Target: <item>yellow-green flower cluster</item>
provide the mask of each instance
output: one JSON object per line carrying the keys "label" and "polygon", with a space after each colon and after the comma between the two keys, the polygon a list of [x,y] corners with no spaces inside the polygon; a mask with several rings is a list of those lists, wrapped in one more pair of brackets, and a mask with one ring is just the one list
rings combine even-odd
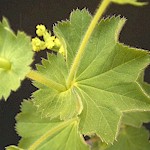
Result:
{"label": "yellow-green flower cluster", "polygon": [[47,33],[46,27],[43,25],[37,25],[36,27],[37,31],[36,29],[36,34],[40,37]]}
{"label": "yellow-green flower cluster", "polygon": [[[43,25],[37,25],[36,28],[36,33],[38,37],[33,38],[32,41],[32,46],[33,50],[37,52],[42,50],[47,49],[51,50],[56,51],[64,55],[65,55],[64,49],[63,46],[58,38],[54,36],[51,36],[51,32],[48,32],[45,26]],[[43,38],[43,39],[42,41],[39,37]]]}
{"label": "yellow-green flower cluster", "polygon": [[46,49],[45,42],[41,40],[37,37],[36,37],[32,39],[32,47],[34,51],[38,52],[38,51]]}

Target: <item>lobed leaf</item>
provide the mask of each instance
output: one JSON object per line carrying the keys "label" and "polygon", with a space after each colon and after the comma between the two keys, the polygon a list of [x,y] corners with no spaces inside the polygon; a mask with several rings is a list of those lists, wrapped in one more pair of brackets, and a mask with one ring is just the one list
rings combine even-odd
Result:
{"label": "lobed leaf", "polygon": [[134,112],[130,113],[132,112],[125,113],[122,121],[124,124],[129,125],[131,126],[140,128],[141,127],[143,123],[147,123],[150,122],[150,111],[146,112]]}
{"label": "lobed leaf", "polygon": [[8,60],[11,64],[11,69],[7,70],[0,68],[0,99],[4,98],[6,100],[10,94],[11,91],[16,91],[19,87],[21,83],[21,80],[23,80],[28,72],[30,71],[30,67],[28,66],[32,63],[33,59],[32,61],[33,54],[30,42],[30,38],[24,33],[22,32],[18,32],[17,35],[15,35],[9,26],[9,25],[6,19],[4,17],[2,22],[0,22],[0,58]]}
{"label": "lobed leaf", "polygon": [[[80,128],[83,133],[96,132],[101,138],[103,140],[107,142],[112,142],[116,138],[122,114],[122,112],[128,111],[145,110],[150,110],[150,101],[148,97],[144,94],[139,86],[136,81],[138,75],[142,69],[146,67],[149,62],[149,56],[148,52],[127,47],[122,44],[118,43],[118,39],[119,33],[125,21],[124,17],[122,20],[120,17],[112,17],[101,21],[97,26],[91,37],[89,42],[86,47],[84,55],[81,59],[80,65],[78,69],[74,81],[76,86],[72,87],[78,93],[81,98],[83,105],[83,110],[80,116],[81,119],[80,124]],[[67,53],[67,64],[69,67],[73,59],[69,60],[71,52],[74,58],[82,39],[79,38],[83,35],[87,27],[85,26],[90,19],[89,12],[85,13],[86,10],[78,11],[72,13],[70,23],[59,23],[54,29],[56,35],[60,36],[66,41]],[[85,19],[75,19],[80,16]],[[73,45],[77,45],[75,49],[71,49],[75,46]]]}
{"label": "lobed leaf", "polygon": [[33,105],[33,101],[24,101],[22,104],[22,109],[21,107],[22,112],[16,117],[17,122],[16,127],[16,131],[17,129],[18,133],[22,138],[18,144],[19,148],[24,149],[49,150],[47,149],[60,150],[70,150],[70,146],[72,150],[87,150],[89,149],[78,131],[78,122],[79,120],[75,118],[76,119],[69,120],[65,122],[58,120],[60,119],[51,120],[51,121],[47,118],[41,118],[40,114],[36,111],[38,109]]}
{"label": "lobed leaf", "polygon": [[146,131],[146,129],[142,127],[143,128],[124,127],[126,128],[122,129],[120,133],[117,141],[115,141],[113,145],[109,145],[111,146],[105,149],[106,150],[149,150],[150,146],[150,142],[148,141],[149,135],[148,131]]}
{"label": "lobed leaf", "polygon": [[[52,88],[48,88],[38,84],[35,84],[39,89],[33,96],[36,105],[40,112],[42,109],[42,116],[47,116],[51,118],[59,117],[64,120],[78,115],[80,119],[79,130],[84,134],[96,133],[101,139],[107,143],[113,143],[114,139],[116,139],[120,126],[122,115],[125,112],[146,111],[150,111],[150,100],[148,95],[144,93],[142,88],[137,80],[139,75],[149,63],[149,52],[139,49],[128,47],[118,42],[119,34],[126,20],[126,19],[118,17],[103,19],[100,22],[96,27],[86,47],[83,55],[80,59],[80,64],[73,80],[71,87],[67,88],[66,85],[66,81],[72,65],[75,57],[78,52],[78,49],[92,17],[87,10],[83,9],[84,10],[77,10],[72,12],[69,21],[58,23],[54,28],[55,34],[64,42],[67,53],[66,60],[62,60],[63,56],[57,56],[51,55],[50,59],[46,61],[43,61],[43,66],[37,68],[40,73],[49,79],[53,79],[58,83],[66,87],[66,91],[61,92],[57,91]],[[62,68],[58,68],[59,65]]]}
{"label": "lobed leaf", "polygon": [[[33,93],[32,97],[34,98],[34,104],[39,107],[38,108],[39,111],[42,112],[42,117],[49,117],[52,119],[58,117],[59,117],[64,120],[69,119],[76,116],[80,113],[81,113],[82,106],[80,98],[77,93],[73,89],[69,89],[65,91],[61,92],[45,86],[35,82],[35,86],[40,89]],[[65,85],[67,74],[68,74],[68,70],[63,56],[59,54],[57,54],[57,56],[53,54],[48,54],[48,60],[43,59],[42,61],[42,65],[37,65],[37,70],[38,70],[40,74],[49,79],[51,79],[62,85],[67,86]]]}

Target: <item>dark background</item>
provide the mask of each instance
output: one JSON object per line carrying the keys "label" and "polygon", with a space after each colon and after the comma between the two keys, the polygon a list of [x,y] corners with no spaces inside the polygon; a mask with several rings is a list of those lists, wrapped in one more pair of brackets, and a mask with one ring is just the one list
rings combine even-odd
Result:
{"label": "dark background", "polygon": [[[35,26],[40,23],[45,24],[51,31],[53,24],[60,20],[64,20],[69,17],[70,12],[74,9],[78,8],[81,9],[85,7],[89,9],[89,11],[93,14],[99,3],[99,0],[0,0],[0,20],[4,15],[9,21],[11,26],[14,31],[20,30],[25,32],[31,36],[35,36]],[[120,41],[128,45],[133,46],[138,48],[149,49],[150,51],[150,6],[140,7],[140,8],[127,5],[122,6],[118,5],[112,4],[108,9],[104,16],[112,15],[116,14],[116,15],[120,14],[128,19],[126,24],[121,33],[120,37]],[[0,150],[4,150],[4,147],[13,144],[17,144],[18,140],[20,139],[15,132],[14,127],[15,123],[15,119],[16,114],[20,111],[20,105],[23,99],[26,99],[30,97],[32,92],[36,89],[32,86],[30,81],[26,79],[26,80],[22,82],[22,85],[17,92],[13,92],[6,103],[4,100],[0,102]],[[45,57],[45,53],[40,52],[35,56],[36,62],[40,62],[40,57]],[[146,71],[145,80],[150,83],[150,70],[149,67]],[[34,63],[32,66],[34,67]]]}

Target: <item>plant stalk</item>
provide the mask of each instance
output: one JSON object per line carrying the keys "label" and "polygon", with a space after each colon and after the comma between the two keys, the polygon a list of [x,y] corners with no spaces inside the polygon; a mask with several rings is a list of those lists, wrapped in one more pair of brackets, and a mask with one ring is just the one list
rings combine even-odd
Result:
{"label": "plant stalk", "polygon": [[80,63],[80,61],[84,53],[85,48],[92,33],[96,26],[96,25],[103,14],[108,6],[111,2],[110,0],[103,0],[98,9],[96,13],[93,18],[93,19],[90,24],[86,32],[82,42],[78,50],[78,52],[76,56],[70,69],[69,75],[67,81],[67,88],[70,88],[72,85],[73,80],[77,70]]}
{"label": "plant stalk", "polygon": [[56,82],[45,77],[37,72],[33,70],[31,70],[26,76],[26,77],[38,82],[48,87],[56,90],[61,92],[66,90],[66,88],[62,85]]}
{"label": "plant stalk", "polygon": [[6,59],[0,57],[0,68],[7,70],[10,70],[11,68],[11,63]]}

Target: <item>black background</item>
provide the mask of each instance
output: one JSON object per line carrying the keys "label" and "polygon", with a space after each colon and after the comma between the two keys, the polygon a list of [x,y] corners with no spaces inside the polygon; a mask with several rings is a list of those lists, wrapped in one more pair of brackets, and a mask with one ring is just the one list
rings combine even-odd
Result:
{"label": "black background", "polygon": [[[51,31],[53,24],[60,20],[64,20],[69,17],[70,12],[74,9],[78,8],[81,9],[85,7],[93,14],[99,3],[99,0],[0,0],[0,20],[4,15],[9,21],[11,26],[14,31],[20,30],[25,32],[31,36],[35,36],[35,26],[41,23],[45,24]],[[140,7],[140,8],[127,5],[122,6],[118,5],[112,4],[108,9],[104,16],[112,15],[116,14],[116,15],[120,14],[128,19],[125,26],[122,31],[120,37],[120,41],[128,45],[133,46],[138,48],[149,49],[150,51],[150,6]],[[3,150],[5,146],[13,144],[17,144],[19,138],[15,132],[14,127],[15,123],[15,119],[16,114],[20,111],[20,105],[23,99],[29,98],[32,92],[36,89],[32,86],[30,81],[26,79],[26,80],[22,82],[22,86],[18,90],[17,92],[13,92],[6,103],[4,100],[0,102],[0,150]],[[41,61],[41,57],[45,57],[45,53],[40,52],[36,57],[35,55],[36,63]],[[146,71],[145,80],[150,83],[150,70],[149,67]],[[34,67],[34,63],[32,66]]]}

